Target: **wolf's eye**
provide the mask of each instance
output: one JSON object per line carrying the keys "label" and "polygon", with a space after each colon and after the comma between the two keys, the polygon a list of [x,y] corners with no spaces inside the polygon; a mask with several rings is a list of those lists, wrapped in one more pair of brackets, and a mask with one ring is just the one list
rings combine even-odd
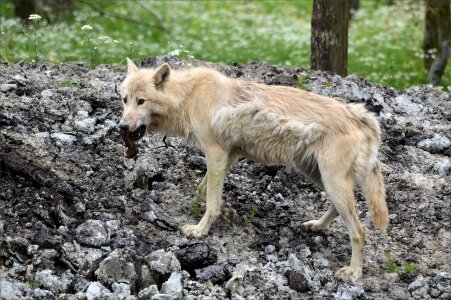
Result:
{"label": "wolf's eye", "polygon": [[127,103],[127,97],[124,97],[123,100],[124,103]]}
{"label": "wolf's eye", "polygon": [[138,105],[142,105],[143,104],[145,100],[143,99],[138,99],[137,101]]}

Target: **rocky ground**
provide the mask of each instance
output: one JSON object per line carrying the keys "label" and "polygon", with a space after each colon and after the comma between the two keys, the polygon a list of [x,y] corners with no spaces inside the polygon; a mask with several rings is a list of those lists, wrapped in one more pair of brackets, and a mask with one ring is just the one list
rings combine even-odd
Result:
{"label": "rocky ground", "polygon": [[239,214],[235,224],[217,222],[206,238],[188,239],[179,232],[179,226],[199,221],[195,216],[204,207],[193,204],[197,184],[206,171],[205,160],[200,152],[179,139],[149,136],[140,141],[138,159],[128,159],[123,156],[124,147],[116,128],[122,109],[117,89],[125,74],[123,66],[101,66],[91,71],[85,63],[51,64],[0,63],[0,299],[340,299],[418,299],[451,297],[450,167],[451,141],[451,94],[425,86],[400,91],[375,85],[356,77],[341,78],[327,73],[255,63],[244,65],[224,66],[167,56],[145,60],[143,66],[153,67],[167,61],[175,68],[207,64],[232,77],[240,77],[259,82],[300,87],[328,96],[339,97],[348,102],[362,102],[379,117],[383,132],[381,155],[391,224],[386,234],[378,230],[370,223],[367,207],[358,191],[358,213],[367,230],[364,260],[363,278],[355,284],[340,282],[332,276],[337,269],[349,263],[350,245],[342,220],[337,219],[325,233],[313,233],[303,230],[302,222],[318,218],[328,209],[328,198],[301,175],[278,166],[265,166],[243,159],[235,165],[226,179],[224,197]]}

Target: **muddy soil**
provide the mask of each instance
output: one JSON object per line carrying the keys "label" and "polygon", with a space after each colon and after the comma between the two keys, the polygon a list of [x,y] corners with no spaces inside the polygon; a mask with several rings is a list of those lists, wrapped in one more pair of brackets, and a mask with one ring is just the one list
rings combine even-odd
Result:
{"label": "muddy soil", "polygon": [[382,129],[382,146],[380,152],[390,214],[390,226],[385,234],[371,224],[367,206],[360,193],[356,192],[358,212],[367,232],[364,256],[363,278],[355,284],[340,282],[333,275],[336,270],[349,263],[351,252],[349,240],[342,221],[338,218],[327,231],[318,233],[306,232],[301,223],[319,218],[329,207],[327,196],[299,173],[277,166],[265,166],[242,158],[230,171],[225,183],[224,198],[239,214],[234,224],[219,221],[205,238],[187,239],[178,231],[181,225],[198,222],[197,213],[204,211],[204,204],[193,205],[197,186],[206,171],[205,160],[201,152],[178,138],[164,138],[160,135],[146,136],[138,143],[139,153],[136,159],[124,158],[124,145],[117,130],[122,108],[117,89],[125,74],[124,66],[101,66],[91,71],[85,63],[50,64],[0,63],[0,299],[368,299],[451,298],[451,179],[451,95],[429,86],[414,87],[401,91],[372,84],[361,78],[350,76],[343,78],[329,73],[255,63],[226,66],[169,56],[146,59],[142,66],[155,67],[166,61],[175,69],[205,64],[231,76],[263,83],[298,87],[349,102],[361,102],[378,116]]}

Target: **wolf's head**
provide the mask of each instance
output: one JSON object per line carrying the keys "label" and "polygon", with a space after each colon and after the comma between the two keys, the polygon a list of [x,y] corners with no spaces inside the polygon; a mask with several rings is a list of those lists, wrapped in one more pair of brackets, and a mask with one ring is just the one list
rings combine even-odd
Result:
{"label": "wolf's head", "polygon": [[133,139],[138,140],[145,135],[146,130],[154,130],[158,129],[159,121],[166,111],[164,87],[170,75],[171,70],[168,64],[162,64],[159,68],[154,70],[150,69],[139,69],[131,60],[127,58],[127,68],[128,66],[127,76],[120,86],[120,95],[124,110],[119,126],[119,128],[123,133],[128,132]]}

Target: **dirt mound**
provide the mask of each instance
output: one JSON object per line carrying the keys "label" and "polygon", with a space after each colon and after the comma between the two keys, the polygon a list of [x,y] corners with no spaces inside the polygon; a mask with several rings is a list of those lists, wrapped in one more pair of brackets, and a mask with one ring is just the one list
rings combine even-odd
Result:
{"label": "dirt mound", "polygon": [[146,59],[142,65],[151,68],[168,61],[174,69],[206,64],[232,77],[239,77],[258,82],[299,87],[349,102],[361,102],[378,115],[383,132],[381,154],[390,218],[388,233],[381,233],[371,224],[366,204],[357,192],[359,215],[367,230],[362,280],[353,285],[337,281],[332,273],[349,262],[351,248],[342,220],[337,219],[325,233],[310,233],[303,229],[302,222],[320,217],[329,208],[326,196],[301,175],[278,166],[265,166],[243,159],[233,167],[226,179],[223,198],[238,212],[239,218],[234,225],[218,222],[207,237],[195,240],[184,238],[178,229],[181,225],[197,222],[192,213],[196,186],[206,171],[205,161],[200,152],[179,139],[148,136],[139,142],[139,155],[135,160],[123,157],[124,146],[116,127],[122,109],[117,89],[125,74],[123,66],[101,66],[91,71],[85,63],[53,64],[0,63],[0,236],[0,298],[5,299],[181,299],[226,299],[231,297],[261,299],[361,299],[451,297],[451,235],[450,231],[451,217],[450,159],[451,149],[451,95],[424,85],[400,91],[371,84],[360,78],[350,76],[343,78],[329,73],[255,63],[226,66],[169,56]]}

